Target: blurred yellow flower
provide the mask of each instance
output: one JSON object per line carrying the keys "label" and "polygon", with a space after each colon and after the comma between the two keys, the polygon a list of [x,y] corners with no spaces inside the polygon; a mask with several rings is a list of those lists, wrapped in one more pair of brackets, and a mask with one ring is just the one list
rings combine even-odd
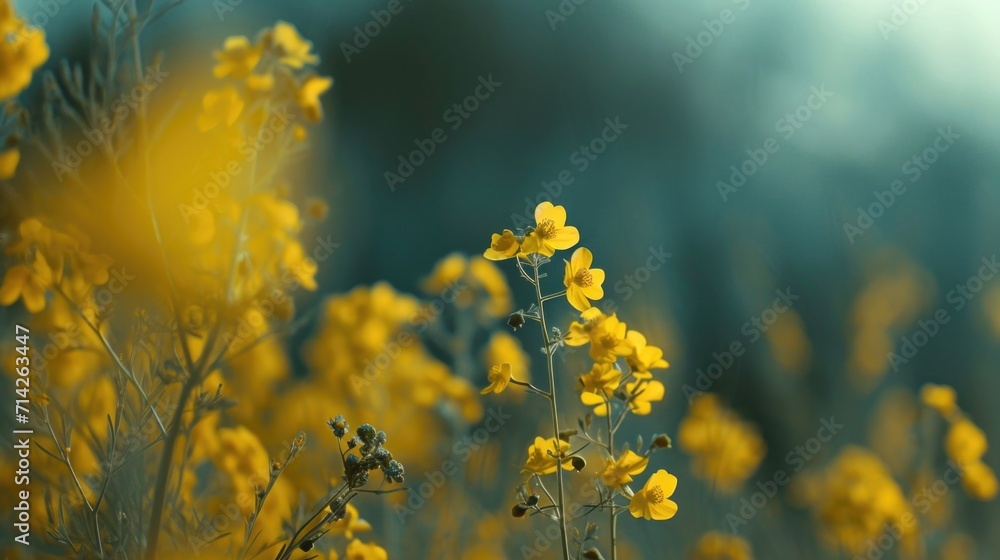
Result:
{"label": "blurred yellow flower", "polygon": [[670,474],[665,470],[661,469],[651,476],[643,488],[632,496],[629,506],[629,511],[633,517],[649,520],[669,520],[677,514],[678,507],[676,503],[669,499],[676,490],[678,480],[674,475]]}
{"label": "blurred yellow flower", "polygon": [[984,501],[988,501],[992,500],[997,496],[998,488],[998,480],[993,470],[983,462],[977,460],[967,465],[963,465],[962,484],[969,496],[977,500]]}
{"label": "blurred yellow flower", "polygon": [[502,234],[492,234],[492,238],[490,247],[484,251],[483,256],[490,260],[496,261],[503,260],[515,257],[520,252],[520,245],[512,231],[508,229],[504,229]]}
{"label": "blurred yellow flower", "polygon": [[724,493],[735,493],[746,479],[753,475],[765,454],[765,446],[762,438],[754,427],[740,419],[734,412],[723,406],[715,394],[703,394],[694,397],[687,415],[678,427],[678,439],[682,449],[693,456],[692,470],[697,477],[710,481],[715,489]]}
{"label": "blurred yellow flower", "polygon": [[281,63],[298,70],[305,65],[313,65],[319,62],[318,57],[312,53],[312,42],[303,39],[294,26],[279,20],[268,35],[279,55]]}
{"label": "blurred yellow flower", "polygon": [[0,180],[6,180],[11,178],[15,175],[20,159],[20,150],[14,146],[0,152]]}
{"label": "blurred yellow flower", "polygon": [[15,14],[8,0],[0,0],[0,61],[0,99],[5,99],[17,95],[30,84],[33,72],[48,60],[49,49],[45,41],[45,34],[41,29],[30,26]]}
{"label": "blurred yellow flower", "polygon": [[613,314],[600,323],[598,327],[590,331],[590,357],[596,362],[615,362],[617,358],[630,355],[634,351],[633,344],[626,337],[627,331],[626,324],[618,319],[616,314]]}
{"label": "blurred yellow flower", "polygon": [[213,73],[216,78],[224,78],[243,79],[249,76],[260,61],[262,53],[262,48],[256,45],[252,45],[246,36],[231,36],[226,39],[222,51],[217,51],[213,54],[219,63],[213,68]]}
{"label": "blurred yellow flower", "polygon": [[951,418],[957,409],[956,398],[956,392],[952,387],[945,385],[925,384],[921,390],[921,399],[924,404],[934,409],[946,419]]}
{"label": "blurred yellow flower", "polygon": [[[536,437],[533,445],[529,446],[527,460],[521,471],[522,474],[529,473],[543,475],[556,472],[560,463],[559,458],[563,457],[569,450],[570,444],[560,439]],[[563,459],[562,464],[563,468],[568,470],[572,468],[570,460]]]}
{"label": "blurred yellow flower", "polygon": [[735,535],[729,535],[715,531],[704,534],[695,545],[689,556],[689,560],[753,560],[752,550],[749,541]]}
{"label": "blurred yellow flower", "polygon": [[388,560],[388,555],[386,550],[373,543],[364,543],[357,539],[353,539],[349,544],[344,555],[344,560]]}
{"label": "blurred yellow flower", "polygon": [[536,225],[533,231],[527,235],[522,245],[522,251],[528,254],[537,253],[550,257],[554,255],[555,251],[568,249],[575,245],[579,242],[579,233],[577,228],[565,225],[566,221],[566,212],[563,206],[553,206],[551,202],[546,201],[538,205],[535,210]]}
{"label": "blurred yellow flower", "polygon": [[322,118],[323,113],[319,97],[331,87],[333,83],[332,78],[312,75],[304,79],[300,86],[296,89],[296,102],[302,110],[306,119],[311,122],[319,122]]}
{"label": "blurred yellow flower", "polygon": [[510,363],[502,363],[501,364],[492,366],[488,373],[489,386],[481,390],[481,394],[496,393],[500,393],[505,390],[511,380],[512,372]]}
{"label": "blurred yellow flower", "polygon": [[37,313],[45,309],[46,304],[45,295],[48,288],[53,282],[54,278],[53,272],[42,252],[37,252],[32,266],[21,264],[10,267],[4,277],[3,282],[0,286],[0,305],[10,305],[21,298],[28,313]]}
{"label": "blurred yellow flower", "polygon": [[615,460],[608,458],[605,459],[605,468],[601,474],[601,479],[605,486],[612,488],[627,485],[633,481],[632,476],[640,474],[644,471],[649,461],[648,457],[640,456],[630,450],[627,450]]}
{"label": "blurred yellow flower", "polygon": [[573,321],[570,325],[568,331],[564,338],[565,343],[570,346],[579,346],[590,343],[600,333],[603,326],[608,317],[594,306],[580,314],[582,322]]}
{"label": "blurred yellow flower", "polygon": [[244,102],[235,88],[231,86],[227,86],[218,90],[212,90],[205,93],[202,100],[203,112],[198,117],[197,121],[198,129],[203,132],[211,130],[223,123],[227,126],[232,126],[240,116],[244,107]]}
{"label": "blurred yellow flower", "polygon": [[607,416],[608,401],[619,386],[623,374],[611,363],[595,363],[589,372],[583,375],[579,379],[581,386],[581,402],[588,406],[594,406],[594,413],[599,416]]}
{"label": "blurred yellow flower", "polygon": [[593,263],[593,256],[590,250],[584,247],[579,247],[572,255],[570,261],[566,262],[564,281],[567,299],[571,305],[579,311],[584,311],[591,307],[590,300],[599,300],[605,295],[602,286],[605,279],[605,273],[602,269],[590,268]]}
{"label": "blurred yellow flower", "polygon": [[350,503],[345,507],[344,517],[330,525],[328,532],[333,535],[342,534],[348,539],[354,539],[354,533],[370,531],[372,528],[369,522],[361,518],[357,509]]}
{"label": "blurred yellow flower", "polygon": [[945,439],[945,448],[948,455],[954,462],[960,465],[977,462],[987,451],[988,445],[986,437],[982,430],[968,419],[960,419],[951,424]]}

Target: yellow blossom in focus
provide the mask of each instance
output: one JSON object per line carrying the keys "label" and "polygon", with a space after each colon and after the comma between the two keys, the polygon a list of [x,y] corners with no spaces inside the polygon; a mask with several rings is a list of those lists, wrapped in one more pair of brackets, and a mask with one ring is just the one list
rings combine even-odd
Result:
{"label": "yellow blossom in focus", "polygon": [[488,379],[491,384],[482,390],[480,394],[496,393],[500,393],[505,390],[511,380],[511,365],[508,363],[504,363],[490,367],[488,374]]}
{"label": "yellow blossom in focus", "polygon": [[638,378],[648,378],[652,376],[651,369],[664,369],[669,367],[669,363],[663,358],[663,350],[657,346],[648,345],[645,336],[638,331],[628,330],[626,337],[627,341],[632,345],[633,349],[631,354],[626,357],[626,361],[633,375]]}
{"label": "yellow blossom in focus", "polygon": [[765,445],[757,430],[751,425],[743,421],[732,411],[724,407],[715,394],[701,394],[693,399],[687,415],[678,427],[678,438],[681,448],[693,457],[692,469],[695,475],[711,482],[714,488],[724,493],[734,493],[755,472],[765,454]]}
{"label": "yellow blossom in focus", "polygon": [[920,395],[923,403],[937,411],[943,417],[947,419],[951,417],[957,411],[956,396],[956,391],[951,387],[946,385],[926,384],[922,387]]}
{"label": "yellow blossom in focus", "polygon": [[602,286],[605,279],[605,273],[602,269],[590,268],[593,263],[593,256],[590,250],[584,247],[579,247],[572,255],[570,261],[566,262],[564,280],[567,299],[571,305],[579,311],[584,311],[591,307],[590,300],[599,300],[605,295]]}
{"label": "yellow blossom in focus", "polygon": [[318,57],[312,53],[312,42],[303,39],[294,26],[280,20],[270,31],[269,36],[274,47],[278,52],[281,63],[292,68],[299,69],[306,65],[313,65],[319,62]]}
{"label": "yellow blossom in focus", "polygon": [[261,58],[262,51],[261,47],[252,45],[246,36],[231,36],[226,39],[222,51],[217,51],[214,56],[218,60],[218,64],[213,68],[213,73],[216,78],[222,78],[229,77],[235,79],[247,78],[257,65]]}
{"label": "yellow blossom in focus", "polygon": [[197,118],[198,129],[203,132],[211,130],[223,123],[227,126],[232,126],[243,112],[244,102],[234,87],[228,86],[221,89],[208,91],[204,95],[202,100],[203,112]]}
{"label": "yellow blossom in focus", "polygon": [[600,323],[598,327],[590,332],[590,357],[596,362],[614,362],[618,358],[630,355],[634,349],[633,344],[626,337],[627,331],[626,324],[618,319],[616,314],[613,314]]}
{"label": "yellow blossom in focus", "polygon": [[579,233],[577,228],[565,225],[566,221],[566,212],[563,206],[553,206],[551,202],[545,201],[538,205],[535,210],[536,225],[533,231],[525,237],[522,247],[523,252],[527,254],[538,253],[548,257],[553,256],[556,250],[563,250],[571,248],[579,242]]}
{"label": "yellow blossom in focus", "polygon": [[594,406],[594,413],[602,417],[607,415],[608,401],[619,386],[623,374],[611,363],[595,363],[589,372],[579,378],[581,389],[581,402],[588,406]]}
{"label": "yellow blossom in focus", "polygon": [[650,413],[652,408],[652,402],[656,402],[663,399],[665,392],[665,388],[663,384],[656,380],[646,380],[640,379],[633,382],[626,384],[626,390],[629,395],[629,406],[633,414],[640,415],[646,415]]}
{"label": "yellow blossom in focus", "polygon": [[612,488],[627,485],[633,481],[632,476],[640,474],[644,471],[649,461],[648,457],[640,456],[630,450],[627,450],[615,460],[608,458],[605,459],[605,468],[601,474],[601,479],[605,486]]}
{"label": "yellow blossom in focus", "polygon": [[484,251],[483,256],[490,260],[496,261],[503,260],[515,257],[520,252],[520,245],[512,231],[508,229],[504,229],[502,234],[492,234],[492,238],[490,247]]}
{"label": "yellow blossom in focus", "polygon": [[11,178],[15,175],[20,159],[20,153],[19,149],[15,147],[12,147],[0,152],[0,180],[6,180]]}
{"label": "yellow blossom in focus", "polygon": [[332,78],[312,75],[305,78],[296,91],[296,102],[302,110],[306,119],[311,122],[319,122],[322,118],[323,113],[319,97],[331,87],[333,83]]}
{"label": "yellow blossom in focus", "polygon": [[[561,457],[569,451],[570,444],[560,439],[536,437],[533,445],[529,446],[528,453],[528,458],[521,472],[542,475],[556,472],[560,462],[557,456]],[[571,461],[563,459],[562,464],[564,469],[571,469]]]}
{"label": "yellow blossom in focus", "polygon": [[632,496],[629,506],[629,511],[633,517],[649,520],[669,520],[677,513],[678,507],[676,503],[669,499],[676,490],[678,480],[675,475],[670,474],[665,470],[661,469],[651,476],[643,488]]}
{"label": "yellow blossom in focus", "polygon": [[483,363],[487,367],[500,363],[510,363],[512,376],[520,381],[529,382],[531,378],[530,365],[530,359],[517,338],[504,331],[496,331],[491,336],[483,352]]}
{"label": "yellow blossom in focus", "polygon": [[600,332],[604,324],[608,317],[595,307],[591,308],[581,313],[582,322],[575,321],[571,323],[567,333],[564,338],[564,342],[570,346],[580,346],[586,344],[591,343]]}
{"label": "yellow blossom in focus", "polygon": [[713,531],[705,534],[699,539],[689,555],[689,560],[753,560],[752,550],[749,542],[739,536]]}

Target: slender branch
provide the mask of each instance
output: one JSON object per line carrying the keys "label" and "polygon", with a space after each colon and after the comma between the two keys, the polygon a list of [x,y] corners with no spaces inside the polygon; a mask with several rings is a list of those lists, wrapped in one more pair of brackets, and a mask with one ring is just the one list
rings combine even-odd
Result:
{"label": "slender branch", "polygon": [[[538,315],[543,337],[549,381],[550,406],[553,428],[553,436],[555,440],[557,454],[560,430],[558,416],[558,408],[555,387],[555,377],[553,359],[553,347],[550,340],[544,312],[544,302],[540,287],[539,264],[533,264],[534,276],[533,284],[535,288],[539,309]],[[570,551],[568,538],[567,521],[565,511],[565,493],[561,460],[557,459],[558,464],[556,469],[558,502],[559,523],[563,556],[566,560],[570,560]]]}

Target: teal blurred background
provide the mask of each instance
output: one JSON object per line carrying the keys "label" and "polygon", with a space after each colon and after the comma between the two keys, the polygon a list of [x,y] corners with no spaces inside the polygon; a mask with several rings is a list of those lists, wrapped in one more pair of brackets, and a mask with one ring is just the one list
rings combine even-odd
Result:
{"label": "teal blurred background", "polygon": [[[682,389],[743,334],[741,327],[771,305],[774,289],[791,290],[811,352],[806,370],[795,377],[778,373],[767,343],[755,343],[710,387],[761,429],[771,451],[759,473],[779,469],[785,452],[814,431],[819,417],[845,418],[848,441],[865,441],[872,405],[886,386],[937,382],[955,385],[961,405],[992,437],[1000,433],[997,335],[989,281],[959,310],[947,297],[998,251],[1000,196],[998,188],[1000,4],[978,0],[778,2],[761,0],[681,2],[601,0],[488,1],[402,0],[400,8],[367,44],[357,38],[387,1],[189,2],[150,30],[148,40],[212,68],[207,54],[231,34],[251,34],[280,18],[293,23],[321,54],[320,74],[334,76],[335,86],[325,99],[326,121],[312,139],[321,183],[302,187],[329,200],[331,213],[322,230],[342,245],[320,271],[321,296],[383,279],[412,292],[438,259],[451,251],[481,253],[493,232],[513,225],[552,190],[608,275],[607,294],[630,324],[660,335],[672,367],[664,374],[669,402],[644,423],[651,431],[676,426],[687,405]],[[952,318],[905,366],[887,369],[867,391],[851,390],[848,380],[855,298],[887,262],[907,261],[921,272],[927,294],[915,319],[925,320],[944,307]],[[73,2],[44,24],[54,52],[82,51],[88,36],[87,4]],[[962,520],[986,550],[1000,546],[1000,514],[995,504],[972,504]],[[390,186],[385,176],[440,127],[448,137],[401,183]],[[500,82],[454,130],[456,105],[475,93],[481,77]],[[628,125],[591,160],[581,152],[605,132],[607,118]],[[625,531],[638,542],[663,542],[664,525],[632,524]],[[643,283],[628,284],[653,250],[671,254]],[[763,522],[748,529],[764,540],[785,538]],[[33,21],[44,2],[22,0],[16,6]],[[704,512],[703,527],[725,529],[721,514]],[[894,344],[918,329],[914,320],[893,333]],[[745,184],[730,190],[735,168],[744,168]],[[709,500],[683,487],[677,501]],[[785,517],[782,525],[801,531],[803,520]],[[528,292],[516,291],[518,305],[528,305]],[[985,460],[1000,465],[995,448]]]}

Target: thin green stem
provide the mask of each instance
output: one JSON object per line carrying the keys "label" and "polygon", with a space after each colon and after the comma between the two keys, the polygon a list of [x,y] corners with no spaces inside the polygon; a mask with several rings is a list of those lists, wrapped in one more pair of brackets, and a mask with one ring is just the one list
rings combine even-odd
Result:
{"label": "thin green stem", "polygon": [[[612,461],[616,460],[614,448],[614,436],[617,426],[613,426],[612,422],[611,403],[609,398],[605,397],[607,412],[606,416],[608,432],[608,443],[607,447]],[[611,508],[609,513],[610,531],[610,540],[611,560],[617,560],[617,537],[616,533],[617,525],[617,520],[614,508]],[[615,490],[609,489],[613,498]]]}
{"label": "thin green stem", "polygon": [[[556,450],[557,454],[560,430],[558,416],[558,408],[555,387],[555,377],[553,359],[553,347],[550,341],[548,329],[545,318],[544,307],[544,299],[541,291],[538,264],[533,264],[534,274],[533,284],[535,288],[539,309],[538,315],[543,337],[549,381],[550,406],[553,428],[553,433],[556,444]],[[559,522],[563,556],[566,560],[570,560],[570,550],[568,538],[567,522],[565,508],[565,493],[561,461],[557,458],[558,464],[556,469]]]}

